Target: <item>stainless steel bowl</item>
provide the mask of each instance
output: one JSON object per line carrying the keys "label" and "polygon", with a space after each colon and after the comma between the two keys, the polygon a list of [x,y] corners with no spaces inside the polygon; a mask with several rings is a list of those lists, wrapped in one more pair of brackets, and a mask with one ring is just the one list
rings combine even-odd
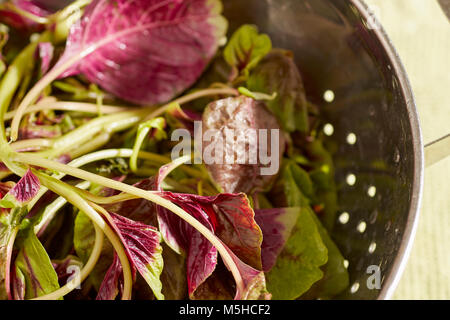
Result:
{"label": "stainless steel bowl", "polygon": [[[256,24],[262,32],[268,33],[276,46],[292,50],[303,75],[309,98],[321,106],[326,120],[334,129],[328,143],[336,147],[335,160],[337,171],[336,177],[339,188],[339,212],[333,228],[332,236],[349,262],[350,287],[337,298],[342,299],[385,299],[390,298],[400,278],[412,244],[417,224],[423,181],[423,149],[421,135],[415,103],[406,73],[388,37],[365,5],[358,0],[224,0],[225,12],[231,23],[231,32],[244,23]],[[366,282],[372,274],[366,269],[372,265],[379,266],[381,273],[381,289],[369,289]],[[333,102],[327,102],[323,95],[327,90],[330,98],[334,95]]]}

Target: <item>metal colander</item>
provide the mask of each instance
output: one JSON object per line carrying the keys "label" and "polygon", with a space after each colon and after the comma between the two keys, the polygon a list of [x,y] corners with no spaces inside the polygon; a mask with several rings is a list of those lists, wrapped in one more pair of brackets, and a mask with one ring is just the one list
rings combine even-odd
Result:
{"label": "metal colander", "polygon": [[[350,287],[337,298],[348,299],[385,299],[391,296],[400,277],[413,240],[422,188],[423,170],[423,149],[416,108],[407,77],[399,59],[384,31],[360,0],[224,0],[225,14],[230,22],[231,32],[244,23],[256,24],[261,31],[270,35],[275,46],[292,50],[302,73],[309,99],[321,106],[327,124],[324,128],[330,146],[335,149],[336,178],[339,189],[339,209],[333,229],[332,236],[348,261]],[[367,280],[373,273],[367,271],[370,266],[379,267],[381,280],[380,290],[367,285]]]}

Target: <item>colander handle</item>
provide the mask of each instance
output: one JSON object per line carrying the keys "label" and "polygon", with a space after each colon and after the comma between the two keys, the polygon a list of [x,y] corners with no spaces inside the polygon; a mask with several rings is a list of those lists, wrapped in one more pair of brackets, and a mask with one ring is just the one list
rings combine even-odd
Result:
{"label": "colander handle", "polygon": [[429,167],[449,156],[450,156],[450,133],[446,136],[441,138],[430,143],[425,146],[425,167]]}
{"label": "colander handle", "polygon": [[444,12],[449,19],[450,21],[450,0],[438,0],[440,5],[441,5],[441,7]]}

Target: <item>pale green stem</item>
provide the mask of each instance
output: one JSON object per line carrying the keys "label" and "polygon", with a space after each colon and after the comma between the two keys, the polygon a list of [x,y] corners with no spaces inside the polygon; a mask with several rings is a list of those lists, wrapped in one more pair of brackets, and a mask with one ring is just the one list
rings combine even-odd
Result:
{"label": "pale green stem", "polygon": [[[26,109],[24,114],[47,110],[54,110],[67,111],[82,112],[87,113],[94,114],[98,113],[99,109],[97,104],[86,103],[82,102],[62,101],[50,101],[48,100],[44,102],[41,102]],[[137,110],[139,109],[134,108],[117,106],[107,105],[101,105],[101,114],[112,114],[120,112]],[[16,109],[12,111],[8,112],[4,115],[4,120],[9,120],[13,118],[16,113]]]}
{"label": "pale green stem", "polygon": [[181,97],[176,99],[169,103],[159,108],[145,118],[143,122],[154,118],[162,114],[168,110],[173,104],[179,104],[181,105],[194,100],[204,97],[208,96],[221,95],[232,95],[236,96],[240,94],[236,89],[228,87],[226,88],[222,88],[214,89],[216,88],[208,89],[203,89]]}
{"label": "pale green stem", "polygon": [[[43,227],[47,225],[49,221],[53,219],[53,218],[59,209],[60,210],[67,202],[67,200],[63,197],[59,197],[55,200],[51,203],[52,204],[47,205],[42,215],[41,219],[39,223],[35,225],[34,230],[36,234],[40,233]],[[76,185],[76,188],[81,189],[86,189],[92,184],[88,181],[84,181]]]}
{"label": "pale green stem", "polygon": [[10,147],[15,151],[21,150],[34,149],[47,148],[52,147],[53,144],[51,139],[28,139],[26,140],[20,140],[10,144]]}
{"label": "pale green stem", "polygon": [[87,143],[100,133],[111,133],[124,130],[138,123],[148,112],[148,110],[142,109],[138,110],[118,113],[97,118],[94,119],[61,137],[54,139],[52,149],[36,153],[42,157],[54,158],[58,156],[83,145]]}
{"label": "pale green stem", "polygon": [[2,7],[7,10],[10,10],[14,12],[19,15],[23,16],[23,17],[32,21],[38,24],[45,24],[49,23],[49,19],[48,18],[35,15],[27,11],[23,10],[12,3],[10,2],[9,2],[4,4],[3,3]]}
{"label": "pale green stem", "polygon": [[38,177],[41,183],[47,187],[50,190],[62,196],[70,203],[88,216],[92,221],[95,224],[104,232],[109,241],[110,241],[116,252],[122,265],[124,281],[124,287],[122,299],[127,300],[131,299],[132,279],[131,268],[124,248],[119,238],[103,219],[80,195],[69,188],[65,183],[46,175],[40,173],[35,170],[33,171]]}

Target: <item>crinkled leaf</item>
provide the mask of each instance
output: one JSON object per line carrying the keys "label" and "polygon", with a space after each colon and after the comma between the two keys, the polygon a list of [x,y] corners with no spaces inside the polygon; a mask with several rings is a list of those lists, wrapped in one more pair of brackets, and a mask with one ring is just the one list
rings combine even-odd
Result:
{"label": "crinkled leaf", "polygon": [[273,268],[266,274],[268,290],[272,293],[273,299],[282,300],[296,299],[308,290],[312,285],[323,277],[323,273],[321,268],[327,261],[328,256],[327,249],[322,240],[313,216],[315,214],[307,207],[302,207],[298,218],[289,238],[280,254]]}
{"label": "crinkled leaf", "polygon": [[32,230],[29,230],[25,239],[22,244],[22,247],[15,261],[15,267],[19,269],[25,278],[25,299],[32,299],[52,292],[59,289],[58,276],[44,248]]}
{"label": "crinkled leaf", "polygon": [[268,108],[278,119],[284,130],[290,132],[298,131],[303,132],[307,132],[309,128],[308,112],[305,91],[301,75],[290,53],[283,50],[276,49],[269,53],[258,65],[252,72],[247,82],[248,89],[252,91],[262,92],[270,95],[276,92],[277,94],[276,98],[267,102]]}
{"label": "crinkled leaf", "polygon": [[223,54],[226,61],[229,65],[237,69],[238,72],[242,72],[245,74],[257,65],[261,59],[262,59],[269,53],[272,48],[272,44],[268,35],[264,34],[259,34],[256,26],[252,25],[243,25],[234,33],[224,50]]}
{"label": "crinkled leaf", "polygon": [[[276,177],[281,161],[285,146],[285,140],[275,117],[268,111],[263,103],[244,96],[229,98],[216,101],[208,105],[203,115],[203,150],[204,162],[212,178],[223,192],[232,193],[243,192],[248,194],[255,190],[266,189]],[[268,130],[265,142],[259,131],[261,129]],[[269,163],[264,163],[261,158],[261,153],[269,158]],[[208,130],[213,130],[214,135],[209,137]]]}
{"label": "crinkled leaf", "polygon": [[161,236],[155,227],[149,226],[129,219],[113,213],[111,213],[113,227],[120,237],[130,260],[135,267],[151,288],[157,299],[165,299],[161,292],[162,286],[160,279],[160,275],[163,269],[162,248],[160,244]]}
{"label": "crinkled leaf", "polygon": [[114,300],[119,293],[120,289],[120,281],[123,274],[123,269],[117,254],[114,254],[113,262],[107,272],[102,282],[97,295],[96,300]]}
{"label": "crinkled leaf", "polygon": [[255,210],[255,219],[262,231],[263,237],[263,241],[261,249],[262,251],[262,262],[263,270],[266,272],[270,271],[275,264],[279,254],[283,249],[286,242],[290,236],[292,230],[296,223],[301,209],[295,206],[294,208],[278,208],[259,210]]}
{"label": "crinkled leaf", "polygon": [[109,92],[123,99],[139,104],[153,104],[167,101],[184,91],[197,80],[216,51],[227,29],[227,21],[221,16],[222,6],[220,0],[187,0],[181,1],[139,0],[135,1],[123,0],[110,1],[106,0],[94,0],[86,9],[79,23],[73,26],[68,38],[66,50],[59,65],[75,57],[83,57],[83,60],[64,72],[63,77],[81,72],[91,81],[101,86]]}

